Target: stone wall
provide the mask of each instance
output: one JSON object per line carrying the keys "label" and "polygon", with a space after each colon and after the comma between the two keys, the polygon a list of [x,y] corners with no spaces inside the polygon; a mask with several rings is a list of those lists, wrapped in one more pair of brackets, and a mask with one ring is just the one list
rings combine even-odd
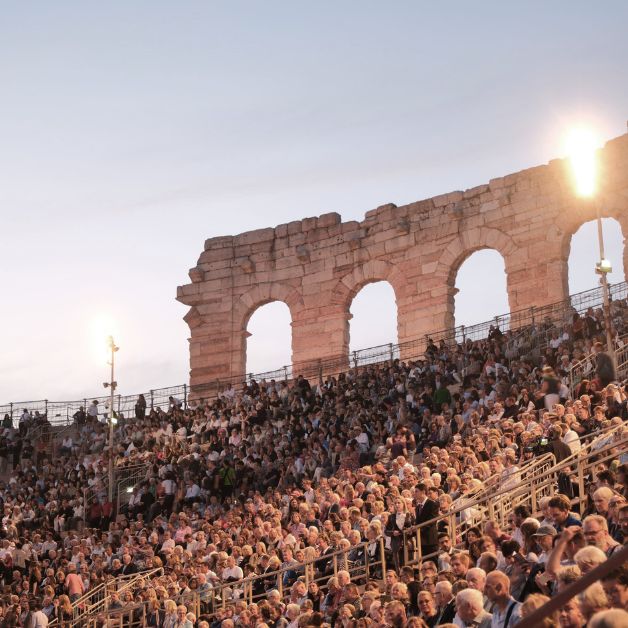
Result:
{"label": "stone wall", "polygon": [[[350,306],[355,295],[367,283],[386,279],[394,289],[398,311],[398,339],[400,343],[424,337],[427,333],[453,327],[456,272],[467,257],[479,249],[489,248],[499,250],[505,261],[510,311],[554,302],[568,297],[568,261],[572,234],[597,215],[594,201],[575,198],[567,161],[557,160],[496,179],[468,190],[452,192],[399,207],[389,204],[367,212],[363,221],[342,222],[339,214],[331,213],[237,235],[208,239],[195,267],[188,272],[192,283],[178,287],[177,300],[191,307],[185,318],[191,330],[190,355],[192,389],[222,378],[245,375],[248,319],[259,306],[275,300],[288,304],[292,319],[292,361],[296,370],[321,359],[341,359],[348,355]],[[628,236],[628,134],[609,141],[600,152],[601,182],[597,200],[601,202],[603,215],[616,218],[621,224],[625,243]],[[624,246],[624,268],[628,271],[628,246]]]}

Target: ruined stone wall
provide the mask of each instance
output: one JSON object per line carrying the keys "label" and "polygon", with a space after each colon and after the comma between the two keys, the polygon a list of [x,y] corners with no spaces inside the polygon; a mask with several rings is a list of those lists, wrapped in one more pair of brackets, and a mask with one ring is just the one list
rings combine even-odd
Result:
{"label": "ruined stone wall", "polygon": [[[365,284],[385,279],[393,286],[398,310],[398,341],[402,343],[454,325],[455,274],[466,258],[479,249],[489,248],[499,250],[505,261],[510,311],[551,303],[568,297],[568,262],[571,238],[582,224],[596,217],[595,202],[576,198],[566,160],[554,160],[548,164],[501,177],[463,192],[457,191],[398,207],[391,203],[367,212],[363,221],[342,222],[335,212],[238,235],[208,239],[195,267],[189,271],[191,283],[178,288],[177,299],[191,308],[185,317],[191,331],[190,345],[191,385],[193,389],[221,378],[244,376],[246,365],[246,329],[250,316],[259,306],[275,300],[288,304],[292,319],[292,361],[296,370],[317,360],[348,356],[350,305],[355,295]],[[628,235],[628,134],[609,141],[600,152],[601,182],[598,196],[603,215],[616,218],[622,225],[625,246]],[[624,246],[624,267],[628,272],[628,247]]]}

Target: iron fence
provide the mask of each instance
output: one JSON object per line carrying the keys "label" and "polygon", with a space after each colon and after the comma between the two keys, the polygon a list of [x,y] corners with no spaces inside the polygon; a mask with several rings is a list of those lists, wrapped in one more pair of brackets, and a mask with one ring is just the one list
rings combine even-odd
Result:
{"label": "iron fence", "polygon": [[[194,396],[206,399],[217,396],[230,385],[239,386],[246,380],[266,380],[287,381],[299,374],[308,379],[315,378],[322,374],[335,375],[350,369],[397,359],[415,359],[423,355],[430,340],[438,344],[442,341],[447,345],[486,339],[494,326],[514,339],[532,330],[536,331],[544,324],[559,324],[568,322],[575,312],[584,313],[590,308],[600,308],[604,301],[601,287],[571,295],[568,299],[540,307],[535,306],[499,316],[487,321],[469,326],[462,325],[397,344],[390,343],[353,351],[348,355],[298,365],[298,374],[290,364],[266,372],[221,378],[209,383],[195,387]],[[16,402],[0,405],[0,418],[7,414],[15,422],[24,410],[46,416],[53,425],[63,425],[71,423],[76,412],[82,407],[86,409],[95,399],[103,410],[100,414],[109,413],[110,396],[98,396],[70,401],[55,401],[43,400]],[[143,392],[148,408],[169,408],[171,395],[187,408],[190,390],[186,384],[156,389]],[[133,414],[138,394],[124,396],[116,394],[114,412],[126,417]],[[625,301],[628,297],[628,284],[623,282],[609,286],[612,301]]]}

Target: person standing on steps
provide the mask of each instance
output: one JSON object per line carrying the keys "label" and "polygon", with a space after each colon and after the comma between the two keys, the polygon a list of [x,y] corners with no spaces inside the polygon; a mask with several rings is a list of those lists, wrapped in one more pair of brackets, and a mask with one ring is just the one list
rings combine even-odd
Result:
{"label": "person standing on steps", "polygon": [[612,358],[608,353],[604,351],[604,345],[600,342],[596,342],[594,347],[596,362],[596,374],[601,383],[602,388],[604,388],[616,379],[615,369]]}

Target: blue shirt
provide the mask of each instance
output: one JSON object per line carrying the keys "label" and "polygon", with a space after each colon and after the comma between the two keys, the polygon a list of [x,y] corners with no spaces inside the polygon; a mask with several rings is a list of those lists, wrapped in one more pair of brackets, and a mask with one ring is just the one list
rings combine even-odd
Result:
{"label": "blue shirt", "polygon": [[[502,612],[495,606],[493,607],[492,612],[491,628],[512,628],[521,620],[521,603],[517,602],[511,597],[503,612]],[[505,624],[505,620],[512,605],[514,605],[507,624]]]}
{"label": "blue shirt", "polygon": [[556,525],[554,526],[557,532],[562,532],[566,528],[572,526],[578,526],[582,527],[582,521],[570,514],[562,525]]}

